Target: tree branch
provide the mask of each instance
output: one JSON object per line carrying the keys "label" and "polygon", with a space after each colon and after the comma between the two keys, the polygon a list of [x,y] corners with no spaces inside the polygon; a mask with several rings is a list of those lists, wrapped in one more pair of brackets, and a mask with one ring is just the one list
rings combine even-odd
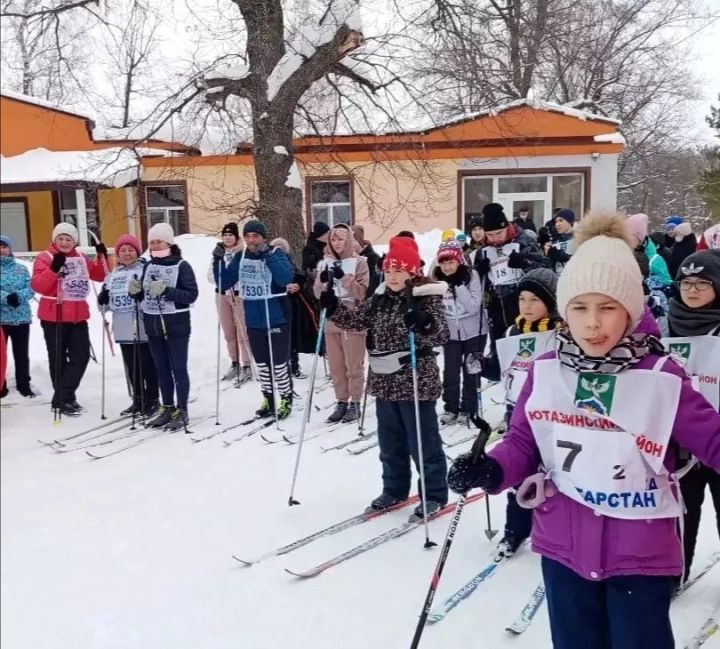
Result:
{"label": "tree branch", "polygon": [[76,0],[69,2],[65,1],[56,7],[44,8],[34,11],[24,13],[4,10],[0,10],[0,17],[5,18],[14,18],[27,19],[51,15],[56,16],[62,13],[78,8],[87,7],[91,5],[99,5],[99,0]]}

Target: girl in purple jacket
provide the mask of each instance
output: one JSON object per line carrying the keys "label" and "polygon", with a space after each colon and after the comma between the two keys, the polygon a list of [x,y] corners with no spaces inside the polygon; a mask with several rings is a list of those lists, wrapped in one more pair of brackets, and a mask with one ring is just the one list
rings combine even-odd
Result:
{"label": "girl in purple jacket", "polygon": [[575,229],[576,251],[560,276],[557,293],[558,310],[569,326],[558,333],[558,349],[536,359],[518,399],[505,439],[489,452],[459,456],[449,473],[449,487],[460,494],[476,486],[494,494],[522,482],[517,501],[534,508],[532,546],[541,555],[554,649],[671,649],[675,646],[668,612],[675,582],[682,573],[683,556],[678,523],[683,508],[677,487],[678,449],[682,446],[711,468],[720,470],[720,415],[693,386],[683,370],[666,355],[653,322],[645,317],[642,276],[632,253],[632,241],[622,216],[601,214],[587,216]]}

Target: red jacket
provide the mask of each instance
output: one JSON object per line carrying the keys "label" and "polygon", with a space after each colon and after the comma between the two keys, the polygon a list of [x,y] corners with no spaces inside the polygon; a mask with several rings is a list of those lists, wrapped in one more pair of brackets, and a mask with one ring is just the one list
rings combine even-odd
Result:
{"label": "red jacket", "polygon": [[[31,286],[41,297],[38,312],[38,318],[42,321],[56,322],[56,302],[58,274],[50,268],[54,254],[58,252],[57,248],[51,243],[46,250],[38,254],[34,262],[31,282]],[[60,321],[70,323],[86,322],[90,316],[88,301],[71,301],[67,300],[62,302],[62,313]],[[75,248],[66,257],[74,257],[82,256],[86,262],[90,279],[101,283],[105,278],[105,271],[100,256],[91,262],[86,255]]]}

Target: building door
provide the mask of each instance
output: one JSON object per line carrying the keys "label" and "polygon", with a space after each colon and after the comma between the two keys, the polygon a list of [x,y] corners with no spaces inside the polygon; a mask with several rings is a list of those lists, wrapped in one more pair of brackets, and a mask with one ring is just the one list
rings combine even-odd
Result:
{"label": "building door", "polygon": [[496,196],[497,202],[503,205],[504,211],[509,220],[516,219],[521,208],[525,208],[529,210],[529,215],[539,230],[551,216],[551,202],[549,192],[540,192],[536,193],[509,193],[505,194],[499,193]]}
{"label": "building door", "polygon": [[11,237],[13,241],[13,249],[19,251],[25,252],[30,250],[29,239],[29,235],[27,226],[26,203],[23,201],[2,201],[0,204],[0,234],[6,235]]}

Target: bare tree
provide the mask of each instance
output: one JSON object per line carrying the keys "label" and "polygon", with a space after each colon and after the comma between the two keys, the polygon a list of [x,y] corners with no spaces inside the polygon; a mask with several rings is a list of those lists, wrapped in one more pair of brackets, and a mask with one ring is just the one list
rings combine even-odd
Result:
{"label": "bare tree", "polygon": [[20,6],[13,0],[4,0],[0,6],[0,17],[5,18],[15,18],[25,20],[36,18],[42,18],[51,16],[56,17],[68,12],[78,9],[88,9],[99,6],[99,0],[60,0],[55,6],[44,6],[37,8],[38,2],[26,3]]}
{"label": "bare tree", "polygon": [[287,40],[285,10],[281,0],[233,0],[241,15],[246,29],[245,64],[205,76],[209,100],[220,103],[230,96],[240,97],[248,103],[252,116],[253,150],[258,192],[255,214],[267,222],[274,232],[297,245],[303,240],[302,197],[299,172],[293,154],[294,117],[301,99],[314,83],[329,73],[350,77],[359,84],[372,84],[347,66],[343,59],[363,44],[364,39],[359,22],[358,0],[328,0],[319,18],[300,27],[292,42]]}

